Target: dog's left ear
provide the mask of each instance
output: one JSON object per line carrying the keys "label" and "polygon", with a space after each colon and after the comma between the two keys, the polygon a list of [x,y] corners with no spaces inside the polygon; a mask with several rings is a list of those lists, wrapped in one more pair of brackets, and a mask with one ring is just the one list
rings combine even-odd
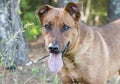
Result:
{"label": "dog's left ear", "polygon": [[69,11],[69,13],[74,19],[78,21],[81,15],[80,12],[81,11],[83,6],[82,7],[82,3],[76,3],[70,2],[66,5],[65,9],[68,13]]}
{"label": "dog's left ear", "polygon": [[43,18],[48,12],[49,11],[53,8],[53,7],[49,5],[43,5],[43,6],[37,9],[36,11],[36,15],[38,15],[40,19],[41,22]]}

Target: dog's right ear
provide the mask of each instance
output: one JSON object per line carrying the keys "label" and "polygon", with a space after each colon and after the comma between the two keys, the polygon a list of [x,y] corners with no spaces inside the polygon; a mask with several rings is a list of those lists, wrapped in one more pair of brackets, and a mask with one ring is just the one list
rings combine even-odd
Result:
{"label": "dog's right ear", "polygon": [[70,2],[66,5],[65,9],[68,13],[69,11],[69,13],[74,19],[78,21],[81,15],[80,12],[81,11],[83,6],[82,7],[82,3],[78,3]]}
{"label": "dog's right ear", "polygon": [[36,13],[39,17],[41,22],[42,20],[45,15],[46,13],[47,15],[47,12],[53,8],[52,6],[48,5],[43,5],[43,6],[37,9]]}

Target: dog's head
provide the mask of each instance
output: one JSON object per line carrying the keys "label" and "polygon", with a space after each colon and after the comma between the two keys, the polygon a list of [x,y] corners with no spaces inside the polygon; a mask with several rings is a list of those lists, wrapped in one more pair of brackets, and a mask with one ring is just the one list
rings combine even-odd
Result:
{"label": "dog's head", "polygon": [[63,65],[62,58],[62,53],[68,42],[70,42],[70,46],[72,46],[72,42],[73,43],[75,38],[77,38],[78,34],[78,27],[80,15],[80,12],[82,8],[82,4],[81,3],[77,3],[69,2],[66,6],[65,8],[55,8],[51,6],[47,5],[45,5],[41,7],[37,10],[37,13],[40,19],[41,23],[43,27],[42,29],[42,33],[44,37],[46,49],[49,52],[50,56],[48,63],[49,61],[49,67],[52,71],[57,72],[60,70]]}

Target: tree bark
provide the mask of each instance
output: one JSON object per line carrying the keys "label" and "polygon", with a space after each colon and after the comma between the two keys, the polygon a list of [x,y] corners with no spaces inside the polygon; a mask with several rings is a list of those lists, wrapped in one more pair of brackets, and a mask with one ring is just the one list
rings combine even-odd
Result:
{"label": "tree bark", "polygon": [[108,20],[111,21],[115,20],[116,19],[120,18],[120,0],[108,0]]}
{"label": "tree bark", "polygon": [[56,2],[57,7],[62,7],[60,8],[65,7],[65,5],[69,2],[78,2],[78,0],[57,0],[57,4]]}
{"label": "tree bark", "polygon": [[52,4],[52,0],[43,0],[44,4],[47,4],[51,5]]}
{"label": "tree bark", "polygon": [[14,64],[17,65],[22,65],[26,64],[29,60],[28,53],[28,45],[24,34],[22,25],[19,13],[19,10],[20,0],[0,0],[0,58],[1,62],[3,62],[8,66],[10,66]]}

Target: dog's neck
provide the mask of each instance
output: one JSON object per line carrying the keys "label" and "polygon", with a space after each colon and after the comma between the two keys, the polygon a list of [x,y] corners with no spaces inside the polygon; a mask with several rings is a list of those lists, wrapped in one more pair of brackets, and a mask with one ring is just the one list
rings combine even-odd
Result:
{"label": "dog's neck", "polygon": [[[80,22],[78,26],[78,31],[79,35],[78,33],[79,36],[75,37],[75,38],[71,45],[70,46],[69,50],[67,51],[70,51],[66,53],[68,54],[66,54],[69,60],[69,56],[71,56],[74,60],[74,58],[78,53],[78,51],[80,55],[82,55],[87,52],[87,51],[90,47],[94,39],[94,35],[93,31],[94,33],[93,29],[89,28],[85,23],[81,22]],[[82,46],[77,46],[77,45],[81,45]]]}

